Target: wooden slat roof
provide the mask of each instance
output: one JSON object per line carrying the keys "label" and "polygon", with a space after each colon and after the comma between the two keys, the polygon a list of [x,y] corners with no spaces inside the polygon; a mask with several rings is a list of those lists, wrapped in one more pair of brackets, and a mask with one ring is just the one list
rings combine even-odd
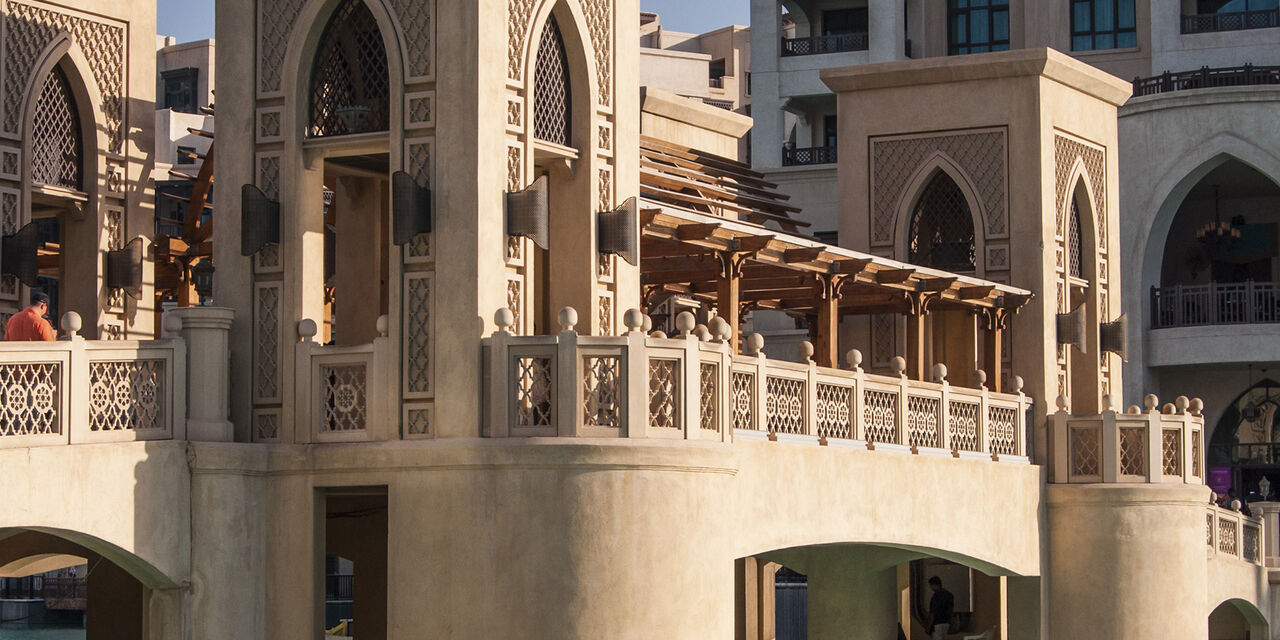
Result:
{"label": "wooden slat roof", "polygon": [[640,179],[642,196],[653,201],[687,209],[759,224],[773,222],[783,229],[793,232],[810,224],[795,217],[801,210],[787,203],[790,197],[777,191],[777,185],[766,180],[764,176],[743,163],[647,136],[641,136],[640,155],[641,164]]}
{"label": "wooden slat roof", "polygon": [[914,265],[828,245],[814,239],[764,228],[758,225],[675,207],[668,203],[646,198],[641,204],[642,221],[641,268],[642,286],[689,295],[714,303],[721,269],[714,254],[720,251],[752,252],[742,269],[741,300],[760,308],[806,313],[815,312],[820,298],[819,275],[842,274],[846,277],[839,304],[844,314],[895,313],[905,312],[909,293],[929,294],[933,297],[932,308],[1003,308],[1015,310],[1031,299],[1030,291],[973,277]]}

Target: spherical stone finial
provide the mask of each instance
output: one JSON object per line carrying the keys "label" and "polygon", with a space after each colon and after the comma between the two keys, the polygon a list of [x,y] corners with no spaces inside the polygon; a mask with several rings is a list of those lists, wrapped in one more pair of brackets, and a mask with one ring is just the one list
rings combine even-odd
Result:
{"label": "spherical stone finial", "polygon": [[1065,395],[1061,394],[1056,397],[1055,402],[1056,408],[1060,411],[1068,411],[1069,407],[1069,399]]}
{"label": "spherical stone finial", "polygon": [[676,328],[682,335],[686,335],[693,331],[697,324],[694,314],[688,311],[685,311],[678,314],[676,318]]}
{"label": "spherical stone finial", "polygon": [[578,313],[573,307],[567,306],[560,310],[558,317],[558,321],[561,326],[561,330],[565,332],[572,332],[578,322]]}
{"label": "spherical stone finial", "polygon": [[[62,315],[61,323],[63,328],[67,331],[69,335],[77,335],[82,328],[82,318],[76,311],[68,311]],[[181,319],[174,316],[166,316],[169,317],[175,317],[180,324]]]}
{"label": "spherical stone finial", "polygon": [[1011,380],[1011,384],[1012,388],[1015,393],[1020,393],[1023,389],[1025,384],[1023,378],[1020,376],[1013,376]]}
{"label": "spherical stone finial", "polygon": [[945,382],[948,374],[948,371],[946,365],[942,363],[936,363],[933,368],[933,381],[937,383]]}
{"label": "spherical stone finial", "polygon": [[707,342],[712,338],[711,333],[707,326],[699,323],[695,328],[693,334],[702,342]]}
{"label": "spherical stone finial", "polygon": [[890,365],[893,372],[898,375],[904,375],[907,366],[905,358],[901,356],[896,356],[891,359]]}
{"label": "spherical stone finial", "polygon": [[863,361],[863,355],[859,349],[852,349],[846,353],[845,360],[850,369],[856,370],[860,369],[860,366]]}
{"label": "spherical stone finial", "polygon": [[746,339],[746,345],[748,350],[748,354],[752,355],[761,353],[764,347],[765,343],[764,337],[758,333],[753,333]]}
{"label": "spherical stone finial", "polygon": [[980,388],[985,387],[987,380],[987,375],[985,371],[981,369],[975,370],[973,378],[975,387]]}
{"label": "spherical stone finial", "polygon": [[308,341],[308,342],[318,334],[318,328],[317,324],[313,319],[305,318],[298,322],[297,329],[299,337],[304,341]]}
{"label": "spherical stone finial", "polygon": [[645,316],[641,310],[637,308],[630,308],[624,313],[623,320],[624,326],[626,326],[629,332],[636,332],[642,330],[645,320]]}
{"label": "spherical stone finial", "polygon": [[648,333],[652,331],[653,327],[653,322],[652,317],[646,314],[644,315],[642,320],[643,322],[641,329],[643,332]]}
{"label": "spherical stone finial", "polygon": [[1141,413],[1141,409],[1138,405],[1134,404],[1129,406],[1127,410],[1127,414],[1136,415]]}
{"label": "spherical stone finial", "polygon": [[[179,335],[183,327],[183,318],[176,314],[164,314],[162,323],[163,333],[170,335]],[[63,326],[67,328],[72,334],[79,330],[79,325],[81,321],[78,315],[76,317],[76,327],[73,331],[67,322],[64,313],[64,321]]]}
{"label": "spherical stone finial", "polygon": [[515,319],[514,311],[508,308],[504,307],[497,310],[494,315],[494,321],[500,331],[509,332],[510,328],[514,325]]}
{"label": "spherical stone finial", "polygon": [[1147,394],[1143,399],[1144,406],[1147,411],[1154,411],[1159,405],[1159,398],[1154,394]]}
{"label": "spherical stone finial", "polygon": [[1176,412],[1176,406],[1172,403],[1165,403],[1161,409],[1162,414],[1171,415]]}
{"label": "spherical stone finial", "polygon": [[717,316],[710,321],[710,329],[714,338],[722,342],[730,340],[731,335],[731,328],[728,322],[722,318]]}
{"label": "spherical stone finial", "polygon": [[802,363],[811,361],[815,351],[814,345],[808,340],[800,342],[797,348],[797,353]]}
{"label": "spherical stone finial", "polygon": [[1196,397],[1191,399],[1189,406],[1189,409],[1192,415],[1197,416],[1201,416],[1204,405],[1202,398]]}
{"label": "spherical stone finial", "polygon": [[1102,398],[1102,406],[1104,411],[1110,411],[1114,409],[1114,400],[1110,394],[1105,394]]}
{"label": "spherical stone finial", "polygon": [[376,322],[376,330],[380,337],[387,337],[389,334],[389,316],[385,314],[379,316]]}
{"label": "spherical stone finial", "polygon": [[667,339],[667,336],[665,332],[658,330],[660,331],[655,331],[650,334],[650,337],[657,339]]}
{"label": "spherical stone finial", "polygon": [[1185,414],[1191,402],[1187,396],[1178,396],[1175,400],[1175,406],[1179,414]]}

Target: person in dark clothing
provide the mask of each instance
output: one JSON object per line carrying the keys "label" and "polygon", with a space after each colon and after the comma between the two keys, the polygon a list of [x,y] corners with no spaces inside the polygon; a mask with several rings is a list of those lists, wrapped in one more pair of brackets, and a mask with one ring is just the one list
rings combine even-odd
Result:
{"label": "person in dark clothing", "polygon": [[954,608],[954,595],[943,587],[940,578],[934,576],[928,579],[928,583],[933,593],[930,603],[930,624],[927,628],[931,631],[931,640],[945,640],[949,630]]}

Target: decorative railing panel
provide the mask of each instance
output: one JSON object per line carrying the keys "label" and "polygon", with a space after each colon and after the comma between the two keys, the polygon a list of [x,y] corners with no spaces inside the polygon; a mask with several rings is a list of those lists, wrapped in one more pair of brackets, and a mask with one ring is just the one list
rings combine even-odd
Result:
{"label": "decorative railing panel", "polygon": [[[1212,555],[1234,558],[1260,567],[1266,564],[1264,549],[1263,518],[1246,516],[1239,512],[1216,506],[1208,506],[1206,514],[1206,544]],[[1267,526],[1272,526],[1275,520],[1268,520]]]}
{"label": "decorative railing panel", "polygon": [[1261,557],[1261,530],[1259,526],[1253,524],[1245,523],[1242,528],[1241,553],[1241,559],[1251,563],[1258,563]]}
{"label": "decorative railing panel", "polygon": [[1280,66],[1263,66],[1245,65],[1240,67],[1220,68],[1203,67],[1197,70],[1178,72],[1165,72],[1160,75],[1144,78],[1135,78],[1133,82],[1133,93],[1134,97],[1185,90],[1242,86],[1272,85],[1280,84]]}
{"label": "decorative railing panel", "polygon": [[1213,283],[1202,285],[1178,285],[1152,288],[1153,328],[1162,328],[1254,323],[1280,323],[1280,285],[1272,282],[1248,282],[1241,283]]}
{"label": "decorative railing panel", "polygon": [[853,387],[830,384],[818,384],[816,389],[815,418],[817,425],[817,435],[823,438],[853,439],[854,429],[853,418],[854,420],[853,405],[854,391]]}
{"label": "decorative railing panel", "polygon": [[794,38],[783,38],[781,44],[781,57],[788,57],[868,50],[869,44],[869,34],[864,31],[855,33]]}
{"label": "decorative railing panel", "polygon": [[1218,518],[1218,552],[1234,556],[1239,554],[1239,549],[1237,537],[1237,533],[1239,525],[1237,520],[1222,518]]}
{"label": "decorative railing panel", "polygon": [[767,395],[766,400],[767,430],[772,433],[800,434],[804,433],[806,384],[803,380],[776,376],[768,376],[766,384]]}
{"label": "decorative railing panel", "polygon": [[1181,34],[1191,34],[1269,28],[1277,26],[1277,9],[1272,9],[1188,15],[1182,15],[1181,26]]}
{"label": "decorative railing panel", "polygon": [[363,431],[367,428],[368,412],[368,365],[362,364],[320,365],[319,372],[322,391],[319,397],[320,403],[318,410],[321,420],[319,426],[321,433],[335,433]]}
{"label": "decorative railing panel", "polygon": [[146,430],[164,428],[163,399],[165,390],[164,360],[134,360],[127,361],[91,362],[89,366],[90,401],[89,426],[91,431]]}
{"label": "decorative railing panel", "polygon": [[649,362],[649,427],[660,429],[677,429],[681,428],[678,412],[679,406],[679,387],[680,381],[679,362],[674,360],[651,358]]}
{"label": "decorative railing panel", "polygon": [[824,146],[822,147],[806,147],[802,148],[784,147],[782,162],[783,166],[805,166],[812,165],[833,164],[837,162],[837,146]]}
{"label": "decorative railing panel", "polygon": [[[581,336],[570,330],[554,336],[516,336],[502,329],[485,341],[485,417],[481,435],[489,437],[533,436],[695,439],[729,442],[735,439],[774,440],[906,453],[929,450],[935,455],[1027,463],[1023,434],[1029,401],[1024,395],[950,386],[943,369],[935,382],[910,381],[900,369],[894,376],[872,375],[857,367],[849,371],[820,367],[812,362],[772,361],[758,351],[750,355],[734,355],[727,340],[712,338],[710,330],[691,331],[669,338],[658,332],[646,336],[628,323],[629,331],[620,336]],[[640,314],[628,312],[629,321]]]}
{"label": "decorative railing panel", "polygon": [[[597,427],[618,428],[622,426],[622,361],[620,357],[606,356],[586,356],[582,358],[583,370],[583,417],[584,425]],[[543,427],[550,424],[550,416],[546,415]],[[548,396],[550,391],[549,386],[547,390]]]}
{"label": "decorative railing panel", "polygon": [[0,343],[0,447],[186,438],[187,396],[186,343],[180,338],[152,341],[87,341],[75,334],[64,340],[42,343]]}
{"label": "decorative railing panel", "polygon": [[64,414],[61,400],[64,392],[63,365],[59,362],[32,362],[28,363],[0,365],[0,437],[58,435],[64,432],[63,421]]}
{"label": "decorative railing panel", "polygon": [[1050,416],[1051,483],[1135,482],[1178,482],[1203,485],[1203,429],[1202,402],[1181,397],[1161,408],[1156,396],[1147,396],[1145,411],[1136,406],[1123,413],[1108,410],[1098,414],[1073,416],[1067,411],[1065,399],[1061,398],[1059,411]]}

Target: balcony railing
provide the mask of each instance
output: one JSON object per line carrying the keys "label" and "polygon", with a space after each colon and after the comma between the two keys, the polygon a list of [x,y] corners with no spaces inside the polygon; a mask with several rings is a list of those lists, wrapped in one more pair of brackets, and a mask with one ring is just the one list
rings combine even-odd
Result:
{"label": "balcony railing", "polygon": [[1176,285],[1165,287],[1152,287],[1153,329],[1212,325],[1280,322],[1280,284],[1269,282],[1249,282],[1240,283],[1213,283],[1202,285]]}
{"label": "balcony railing", "polygon": [[711,76],[708,80],[708,84],[710,88],[717,88],[724,89],[724,81],[723,77]]}
{"label": "balcony railing", "polygon": [[1206,543],[1212,555],[1237,558],[1245,562],[1261,566],[1264,564],[1263,538],[1263,519],[1259,517],[1248,517],[1239,512],[1215,506],[1208,506],[1206,514]]}
{"label": "balcony railing", "polygon": [[1133,93],[1135,97],[1185,90],[1242,86],[1271,85],[1280,84],[1280,66],[1256,66],[1248,64],[1238,67],[1216,68],[1203,67],[1197,70],[1180,72],[1165,72],[1159,75],[1145,78],[1138,77],[1133,80]]}
{"label": "balcony railing", "polygon": [[798,38],[782,38],[781,57],[787,57],[868,50],[869,40],[867,32],[859,32],[847,34],[818,36]]}
{"label": "balcony railing", "polygon": [[1077,483],[1171,483],[1204,484],[1204,430],[1201,400],[1179,397],[1176,402],[1160,407],[1156,396],[1148,395],[1144,400],[1145,410],[1133,405],[1125,414],[1110,410],[1095,415],[1072,415],[1067,412],[1065,399],[1059,398],[1059,411],[1050,416],[1051,482],[1060,484]]}
{"label": "balcony railing", "polygon": [[833,164],[837,162],[837,147],[828,146],[826,147],[811,147],[805,148],[783,147],[782,166],[802,166],[828,164]]}
{"label": "balcony railing", "polygon": [[801,363],[770,361],[760,350],[764,342],[755,335],[747,341],[751,355],[733,355],[726,326],[714,340],[707,327],[695,326],[687,311],[678,321],[682,334],[674,338],[640,332],[640,311],[627,312],[628,334],[617,337],[581,337],[572,330],[577,313],[562,317],[560,335],[521,337],[505,332],[504,309],[498,315],[500,330],[486,340],[487,394],[484,435],[488,437],[540,436],[675,439],[728,442],[738,439],[804,441],[832,446],[917,453],[932,452],[975,459],[1026,462],[1025,418],[1030,402],[1022,393],[1000,394],[985,389],[955,387],[946,381],[945,367],[935,367],[935,382],[908,381],[900,357],[895,376],[870,375],[860,368],[861,353],[849,352],[850,371],[818,367],[811,360]]}
{"label": "balcony railing", "polygon": [[1183,15],[1181,23],[1181,34],[1191,34],[1269,28],[1278,26],[1278,11],[1274,9],[1224,13],[1189,15]]}
{"label": "balcony railing", "polygon": [[88,341],[75,334],[82,324],[78,314],[64,314],[62,326],[71,330],[69,338],[54,342],[7,342],[0,346],[0,447],[186,438],[186,347],[182,338],[150,341]]}

